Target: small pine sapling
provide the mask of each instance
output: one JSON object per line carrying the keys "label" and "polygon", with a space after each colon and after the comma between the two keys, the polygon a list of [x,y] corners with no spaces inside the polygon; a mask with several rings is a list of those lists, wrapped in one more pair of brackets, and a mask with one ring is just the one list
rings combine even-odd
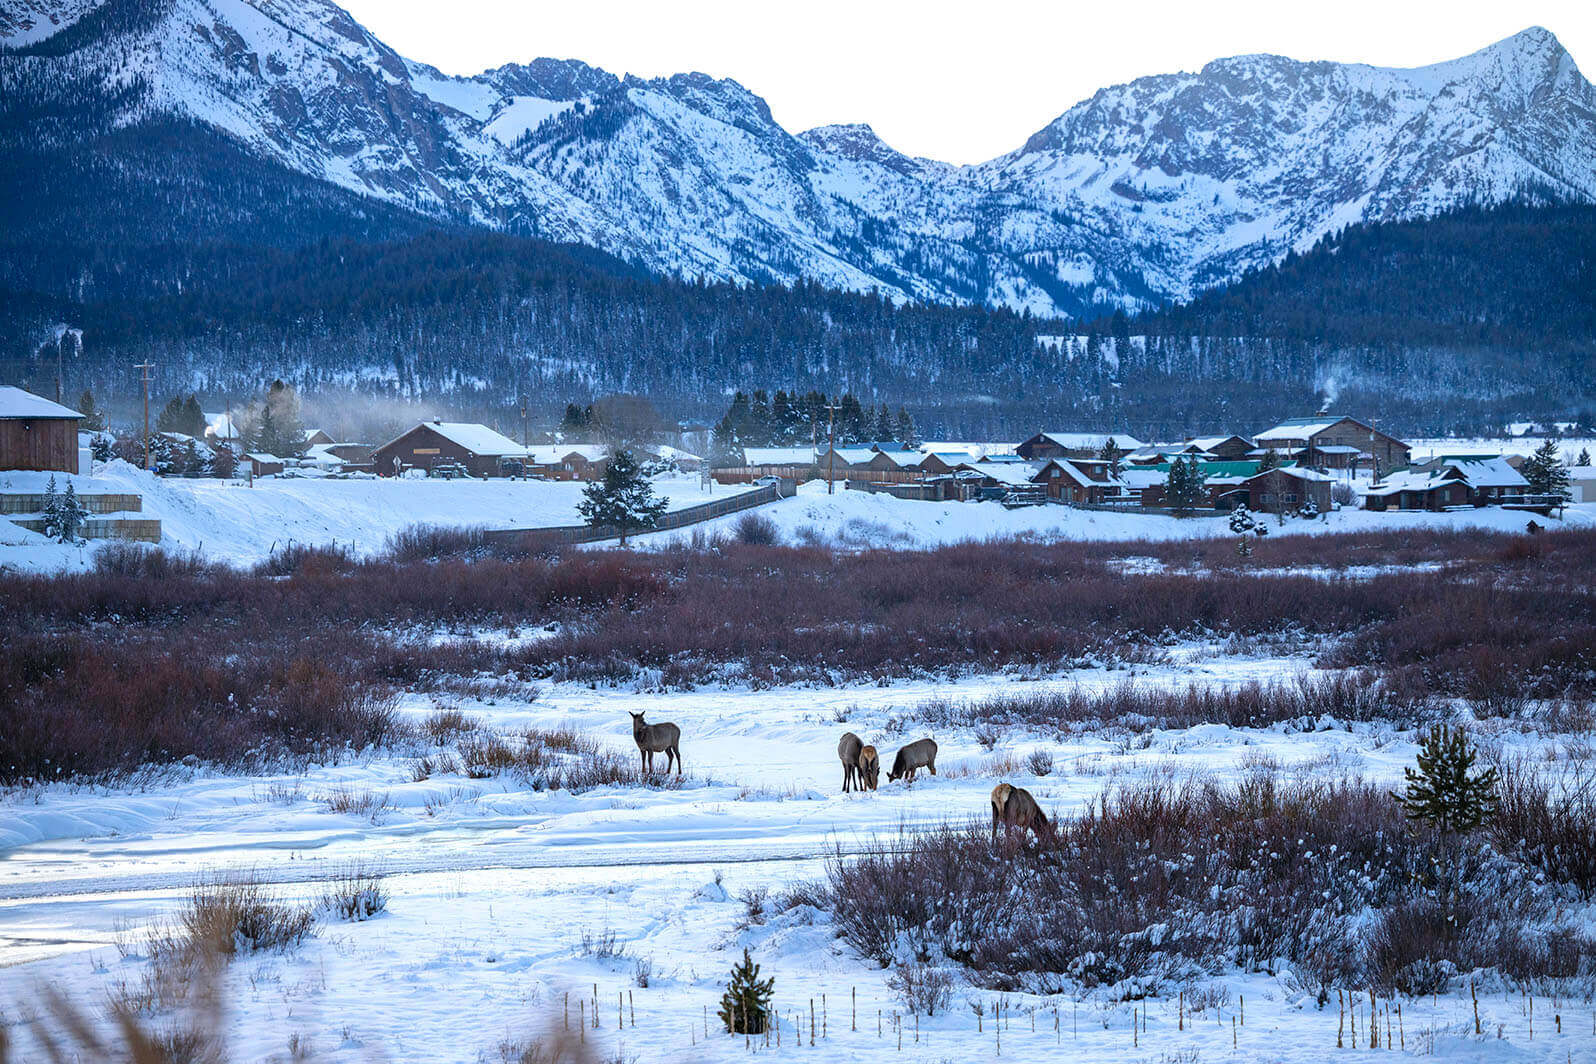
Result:
{"label": "small pine sapling", "polygon": [[717,1014],[728,1033],[761,1034],[766,1030],[773,993],[774,978],[759,979],[760,966],[752,961],[749,951],[745,948],[742,962],[733,966],[729,985]]}
{"label": "small pine sapling", "polygon": [[57,490],[56,480],[53,473],[47,483],[43,500],[43,534],[50,538],[58,538],[60,531],[60,518],[61,500]]}
{"label": "small pine sapling", "polygon": [[668,504],[657,495],[630,453],[622,449],[611,457],[600,480],[588,485],[577,508],[590,526],[616,528],[623,546],[628,532],[656,527]]}
{"label": "small pine sapling", "polygon": [[1437,725],[1424,736],[1417,759],[1418,768],[1404,768],[1406,787],[1403,793],[1391,792],[1410,818],[1431,823],[1444,833],[1472,831],[1490,818],[1496,807],[1497,770],[1493,767],[1477,773],[1473,769],[1477,754],[1464,729]]}
{"label": "small pine sapling", "polygon": [[87,515],[86,509],[77,496],[73,484],[68,482],[66,490],[60,501],[57,514],[58,535],[62,543],[73,544],[81,542],[80,534]]}
{"label": "small pine sapling", "polygon": [[1247,534],[1255,529],[1256,523],[1243,504],[1238,503],[1229,518],[1229,527],[1232,532],[1238,535],[1237,552],[1240,557],[1248,557],[1252,552],[1252,547]]}

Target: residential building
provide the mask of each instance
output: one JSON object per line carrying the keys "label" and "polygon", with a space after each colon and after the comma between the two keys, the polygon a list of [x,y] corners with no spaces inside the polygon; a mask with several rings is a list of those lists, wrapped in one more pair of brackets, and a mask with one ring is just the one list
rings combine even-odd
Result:
{"label": "residential building", "polygon": [[1411,450],[1408,444],[1353,418],[1321,413],[1313,417],[1289,419],[1254,436],[1257,447],[1248,456],[1256,458],[1269,451],[1315,468],[1354,469],[1372,464],[1378,474],[1405,467],[1410,463]]}
{"label": "residential building", "polygon": [[397,475],[408,469],[430,470],[445,465],[459,465],[473,477],[494,477],[504,475],[504,463],[522,461],[527,451],[526,447],[481,424],[446,422],[435,420],[418,425],[372,451],[373,471],[381,475]]}
{"label": "residential building", "polygon": [[13,386],[0,386],[0,470],[28,470],[61,472],[75,474],[79,472],[78,426],[83,416],[73,409]]}

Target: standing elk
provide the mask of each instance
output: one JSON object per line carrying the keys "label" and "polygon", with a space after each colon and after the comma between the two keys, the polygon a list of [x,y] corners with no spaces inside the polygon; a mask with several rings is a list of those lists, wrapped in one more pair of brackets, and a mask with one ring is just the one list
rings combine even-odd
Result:
{"label": "standing elk", "polygon": [[1012,830],[1017,829],[1022,833],[1028,829],[1040,840],[1051,835],[1051,826],[1033,796],[1027,790],[1000,782],[991,793],[992,823],[992,842],[996,842],[999,823],[1003,824],[1006,838]]}
{"label": "standing elk", "polygon": [[628,713],[632,718],[633,736],[640,752],[642,771],[646,774],[653,771],[653,758],[655,753],[664,752],[667,757],[666,773],[670,773],[673,758],[677,775],[682,774],[682,761],[679,749],[680,728],[675,724],[668,722],[650,725],[645,722],[643,713]]}
{"label": "standing elk", "polygon": [[851,789],[876,790],[879,776],[879,758],[875,747],[864,743],[855,733],[847,732],[839,740],[837,752],[843,767],[843,790],[845,794]]}
{"label": "standing elk", "polygon": [[937,744],[931,738],[924,738],[910,743],[900,748],[895,758],[892,769],[889,773],[889,781],[895,781],[901,778],[912,783],[917,769],[927,768],[932,775],[936,775],[935,759],[937,752]]}

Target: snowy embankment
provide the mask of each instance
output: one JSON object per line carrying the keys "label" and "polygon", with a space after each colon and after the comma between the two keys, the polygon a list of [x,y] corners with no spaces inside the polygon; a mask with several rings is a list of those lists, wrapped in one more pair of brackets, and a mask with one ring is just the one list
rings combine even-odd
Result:
{"label": "snowy embankment", "polygon": [[[78,493],[131,493],[143,496],[143,516],[162,520],[162,546],[181,551],[199,551],[209,558],[241,565],[253,564],[286,544],[314,545],[341,544],[362,555],[382,549],[389,535],[415,524],[455,527],[517,528],[583,524],[577,509],[585,484],[574,482],[414,479],[331,479],[323,477],[258,478],[252,487],[242,481],[160,478],[121,461],[97,467],[97,476],[55,476],[59,491],[70,481]],[[61,547],[0,518],[0,567],[51,569],[89,565],[97,542],[81,548]],[[706,493],[697,474],[656,478],[655,487],[673,510],[727,497],[747,487],[716,485]],[[0,472],[0,492],[42,492],[51,475],[31,472]]]}
{"label": "snowy embankment", "polygon": [[[781,541],[787,544],[822,544],[848,548],[917,549],[963,542],[1027,537],[1042,541],[1159,541],[1234,537],[1225,514],[1180,518],[1168,515],[1087,510],[1055,504],[1008,509],[995,502],[921,502],[841,489],[828,496],[824,482],[814,481],[801,486],[797,498],[757,510],[774,524]],[[1376,512],[1345,508],[1312,521],[1268,519],[1271,534],[1312,535],[1425,528],[1522,532],[1531,518],[1548,528],[1596,526],[1596,503],[1570,506],[1559,519],[1490,507],[1451,512]],[[695,535],[734,535],[742,515],[733,515],[688,528],[636,538],[639,546],[658,546],[688,541]]]}
{"label": "snowy embankment", "polygon": [[[388,911],[359,925],[324,919],[303,946],[234,959],[223,978],[234,1060],[282,1056],[292,1034],[303,1034],[324,1060],[497,1061],[496,1046],[560,1023],[567,992],[573,1019],[596,982],[603,1020],[586,1034],[604,1053],[641,1061],[730,1060],[744,1054],[742,1040],[704,1034],[703,1021],[743,945],[766,967],[787,1020],[826,994],[828,1018],[815,1058],[842,1061],[896,1046],[891,1017],[905,1012],[885,973],[837,939],[825,914],[809,909],[751,919],[747,898],[821,876],[826,858],[903,828],[986,817],[989,790],[1000,777],[1030,788],[1051,812],[1074,813],[1115,783],[1279,771],[1296,778],[1397,780],[1416,752],[1411,732],[1380,724],[1093,731],[1068,737],[1016,726],[988,750],[972,728],[931,728],[914,715],[921,703],[1072,686],[1236,684],[1314,673],[1305,657],[1226,657],[1217,643],[1174,647],[1169,665],[830,689],[721,689],[659,693],[552,683],[531,696],[461,699],[457,707],[491,728],[570,726],[630,755],[630,710],[679,723],[689,780],[680,791],[606,787],[579,794],[533,791],[509,777],[473,779],[451,771],[416,780],[411,758],[388,754],[260,777],[193,771],[145,788],[52,786],[0,797],[0,1001],[28,1000],[42,981],[92,1002],[119,983],[138,984],[150,962],[135,945],[145,926],[178,910],[197,874],[250,872],[286,898],[316,900],[326,879],[358,860],[387,874]],[[928,1060],[996,1058],[990,1017],[980,1033],[965,1000],[1005,996],[1014,1014],[1002,1037],[1003,1059],[1056,1060],[1060,1043],[1091,1060],[1205,1059],[1252,1046],[1279,1060],[1335,1060],[1336,1019],[1291,972],[1219,974],[1210,990],[1226,997],[1223,1016],[1199,1024],[1171,998],[1122,1003],[1091,994],[1046,998],[958,989],[951,1011],[906,1022],[903,1051]],[[1518,995],[1480,994],[1488,1029],[1506,1024],[1506,1040],[1472,1038],[1467,993],[1406,1002],[1406,1037],[1447,1059],[1564,1061],[1596,1047],[1571,1019],[1556,1040],[1543,1015],[1530,1042]],[[847,729],[878,745],[888,761],[899,744],[929,733],[940,743],[939,775],[843,796],[835,741]],[[1482,725],[1495,742],[1543,760],[1565,747],[1564,737],[1526,734],[1499,722]],[[372,797],[364,813],[332,812],[327,798],[338,793]],[[1034,749],[1053,754],[1053,769],[1040,776],[1025,761]],[[1151,1008],[1146,1035],[1130,1036],[1131,1010]],[[617,995],[629,995],[637,1016],[617,1029]],[[411,695],[403,708],[419,719],[437,706]],[[1246,996],[1246,1024],[1231,1032],[1233,1001]]]}

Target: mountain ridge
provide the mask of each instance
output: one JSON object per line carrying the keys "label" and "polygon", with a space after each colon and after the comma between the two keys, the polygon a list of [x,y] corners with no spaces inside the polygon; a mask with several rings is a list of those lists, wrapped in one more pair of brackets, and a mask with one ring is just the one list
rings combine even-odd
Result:
{"label": "mountain ridge", "polygon": [[662,78],[619,77],[578,60],[534,59],[459,78],[400,55],[327,0],[130,0],[111,6],[76,0],[27,0],[23,17],[0,23],[2,81],[27,100],[75,77],[127,95],[106,120],[117,129],[177,117],[223,132],[254,154],[310,177],[430,218],[592,246],[666,274],[748,283],[809,281],[912,300],[1005,306],[1042,315],[1084,316],[1108,305],[1132,309],[1188,299],[1352,223],[1427,216],[1470,203],[1596,201],[1596,93],[1552,34],[1537,26],[1461,58],[1406,70],[1257,55],[1214,60],[1195,73],[1153,75],[1103,89],[1067,109],[1013,152],[966,167],[907,157],[860,123],[791,133],[774,121],[764,100],[734,80],[693,72]]}

